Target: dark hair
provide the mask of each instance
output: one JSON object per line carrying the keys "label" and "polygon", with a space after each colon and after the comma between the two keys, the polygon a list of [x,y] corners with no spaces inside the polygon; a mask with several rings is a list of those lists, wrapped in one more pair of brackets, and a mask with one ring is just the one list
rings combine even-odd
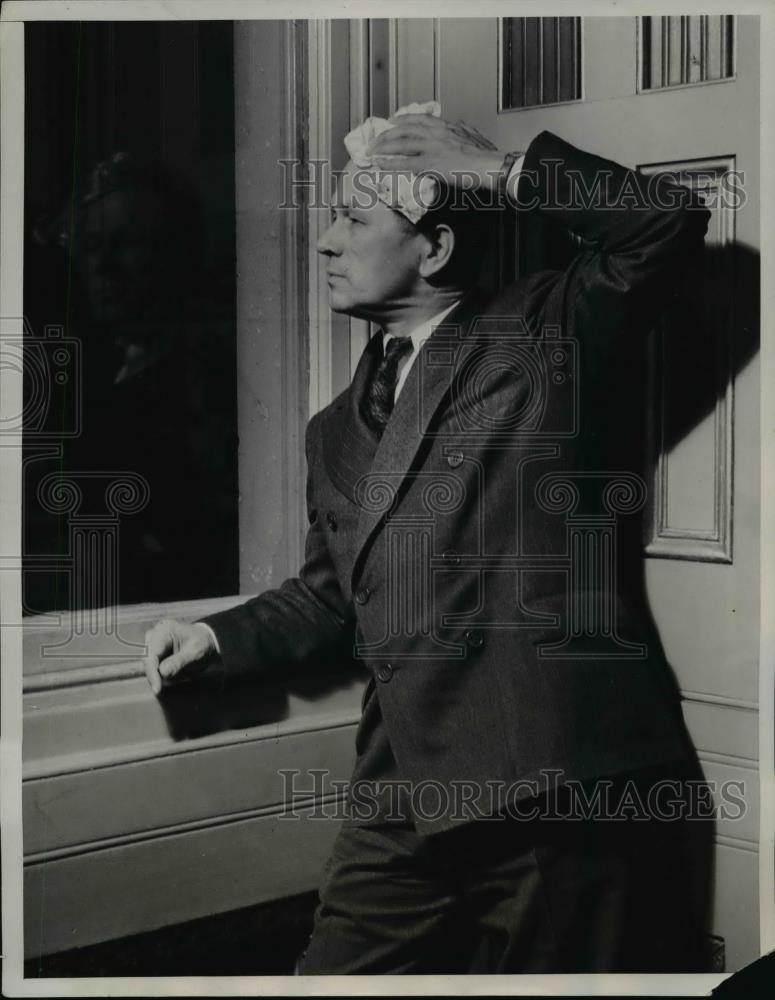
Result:
{"label": "dark hair", "polygon": [[494,205],[492,197],[473,190],[456,191],[437,179],[437,196],[433,204],[417,223],[413,224],[407,220],[407,224],[430,238],[436,226],[445,225],[452,230],[455,237],[453,253],[444,268],[432,277],[432,284],[468,286],[476,283],[482,263],[498,225],[502,209]]}

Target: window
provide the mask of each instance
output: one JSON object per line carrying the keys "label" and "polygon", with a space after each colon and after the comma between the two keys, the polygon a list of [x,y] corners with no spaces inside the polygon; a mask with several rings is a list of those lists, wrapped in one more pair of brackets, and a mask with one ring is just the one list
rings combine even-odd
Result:
{"label": "window", "polygon": [[501,110],[510,110],[580,100],[582,95],[581,17],[522,17],[501,19]]}
{"label": "window", "polygon": [[238,593],[238,480],[237,459],[233,25],[227,22],[52,23],[26,25],[25,271],[24,276],[26,406],[24,431],[23,604],[25,614],[211,597]]}
{"label": "window", "polygon": [[733,15],[696,15],[692,16],[652,16],[639,18],[639,90],[646,91],[699,83],[714,82],[734,77],[735,19]]}

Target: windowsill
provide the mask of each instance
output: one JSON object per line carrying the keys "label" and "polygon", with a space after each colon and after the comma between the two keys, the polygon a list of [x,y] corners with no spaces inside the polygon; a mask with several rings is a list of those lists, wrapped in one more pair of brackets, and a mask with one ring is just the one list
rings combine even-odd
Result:
{"label": "windowsill", "polygon": [[24,754],[23,779],[27,781],[189,753],[357,724],[364,679],[350,671],[330,676],[324,694],[320,692],[319,678],[303,677],[292,684],[277,680],[236,685],[220,692],[213,683],[194,681],[154,698],[144,677],[25,694],[24,702]]}
{"label": "windowsill", "polygon": [[[96,609],[76,612],[62,611],[30,616],[22,620],[24,691],[85,683],[91,676],[97,679],[127,679],[138,675],[137,664],[144,654],[144,634],[161,617],[190,621],[236,606],[248,598],[244,595],[230,596],[160,604],[123,605],[115,609]],[[64,675],[74,671],[84,674],[82,680],[69,679]]]}

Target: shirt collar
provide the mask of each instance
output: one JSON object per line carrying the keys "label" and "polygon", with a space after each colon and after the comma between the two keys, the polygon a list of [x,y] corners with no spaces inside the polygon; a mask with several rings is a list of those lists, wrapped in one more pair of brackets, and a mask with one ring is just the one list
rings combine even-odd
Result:
{"label": "shirt collar", "polygon": [[[458,304],[460,300],[456,301],[416,327],[407,335],[412,338],[413,350],[414,353],[418,352],[422,346],[423,342],[429,338],[434,327],[440,324],[443,320]],[[393,334],[385,334],[383,340],[383,347],[391,338]]]}

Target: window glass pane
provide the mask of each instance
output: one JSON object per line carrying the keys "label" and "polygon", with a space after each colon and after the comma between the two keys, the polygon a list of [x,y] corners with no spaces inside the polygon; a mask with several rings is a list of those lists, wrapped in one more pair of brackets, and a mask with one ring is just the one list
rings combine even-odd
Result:
{"label": "window glass pane", "polygon": [[23,532],[25,613],[141,602],[183,600],[238,592],[235,322],[233,63],[231,23],[61,23],[28,23],[25,34],[25,410]]}
{"label": "window glass pane", "polygon": [[734,15],[694,15],[690,16],[652,16],[638,18],[641,42],[639,89],[643,91],[697,83],[720,81],[734,77]]}
{"label": "window glass pane", "polygon": [[545,105],[582,99],[581,75],[581,17],[545,17],[541,18],[502,18],[502,106],[504,110]]}

